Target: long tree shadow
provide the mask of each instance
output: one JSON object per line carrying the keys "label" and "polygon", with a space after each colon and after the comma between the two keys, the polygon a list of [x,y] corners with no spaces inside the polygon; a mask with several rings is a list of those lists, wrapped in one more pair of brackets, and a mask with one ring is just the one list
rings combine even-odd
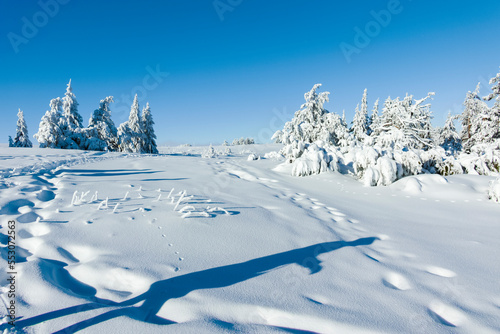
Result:
{"label": "long tree shadow", "polygon": [[[69,315],[100,308],[112,308],[114,309],[86,320],[74,324],[61,330],[57,333],[75,332],[114,318],[122,316],[127,316],[133,319],[153,324],[166,325],[176,323],[156,315],[160,309],[169,299],[182,297],[195,290],[210,289],[226,287],[248,280],[289,264],[297,264],[310,270],[310,274],[314,274],[322,270],[321,261],[317,258],[321,254],[331,252],[344,247],[353,247],[372,244],[378,237],[367,237],[348,242],[344,241],[326,242],[263,257],[244,262],[200,271],[155,282],[150,286],[149,290],[138,296],[119,303],[94,297],[90,298],[93,302],[75,306],[42,314],[31,318],[19,320],[16,324],[16,328],[24,328],[46,321]],[[144,302],[139,306],[133,306],[139,302]],[[0,326],[2,330],[8,327]]]}
{"label": "long tree shadow", "polygon": [[57,176],[61,174],[67,174],[75,176],[90,176],[94,177],[107,176],[105,177],[114,176],[126,176],[130,175],[151,174],[159,173],[161,171],[156,171],[149,169],[104,169],[100,170],[96,169],[78,169],[64,168],[52,173],[52,176]]}

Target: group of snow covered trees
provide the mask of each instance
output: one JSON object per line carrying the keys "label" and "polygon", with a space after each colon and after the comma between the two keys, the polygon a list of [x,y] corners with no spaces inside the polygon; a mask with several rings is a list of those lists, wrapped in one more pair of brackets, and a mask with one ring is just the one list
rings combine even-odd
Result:
{"label": "group of snow covered trees", "polygon": [[[128,121],[120,125],[117,129],[111,118],[111,111],[109,106],[113,101],[113,97],[109,96],[100,101],[99,108],[94,111],[90,118],[88,127],[83,127],[83,120],[78,111],[78,103],[72,89],[70,80],[64,97],[52,99],[50,103],[50,108],[41,119],[38,132],[34,136],[42,148],[80,149],[85,150],[132,152],[137,153],[150,153],[157,154],[156,136],[153,127],[154,123],[148,102],[140,114],[137,95],[135,96]],[[27,146],[31,147],[31,143],[27,137],[26,125],[20,111],[17,134],[16,139],[12,142],[12,146]]]}
{"label": "group of snow covered trees", "polygon": [[[328,101],[329,92],[316,92],[322,84],[317,84],[305,96],[306,103],[295,113],[294,118],[272,136],[274,140],[285,145],[280,152],[293,165],[292,174],[300,176],[314,174],[329,170],[354,174],[367,185],[387,185],[404,176],[425,173],[438,173],[444,175],[467,173],[488,175],[500,172],[500,73],[491,79],[492,93],[482,99],[479,95],[479,84],[474,92],[469,92],[465,98],[463,114],[454,116],[449,115],[443,127],[433,127],[431,123],[432,115],[429,101],[435,93],[430,93],[424,98],[416,100],[410,95],[395,99],[387,98],[379,114],[379,100],[376,101],[369,116],[366,89],[360,104],[356,107],[355,116],[349,128],[344,116],[329,112],[324,107],[324,103]],[[462,128],[458,133],[454,123],[455,120],[461,120]],[[493,106],[489,107],[486,101],[495,100]]]}
{"label": "group of snow covered trees", "polygon": [[[250,145],[255,144],[255,142],[253,138],[246,138],[242,137],[239,139],[235,139],[233,140],[231,145],[233,146],[244,145]],[[226,141],[224,141],[222,145],[225,146],[229,146],[229,143]]]}

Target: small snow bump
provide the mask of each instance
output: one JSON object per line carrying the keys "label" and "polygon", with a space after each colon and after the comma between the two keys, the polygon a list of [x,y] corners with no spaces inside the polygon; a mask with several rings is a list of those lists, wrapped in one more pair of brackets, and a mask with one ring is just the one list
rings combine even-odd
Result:
{"label": "small snow bump", "polygon": [[457,327],[461,325],[465,322],[466,318],[464,314],[459,310],[451,306],[445,304],[439,301],[434,301],[430,303],[428,308],[431,315],[436,321],[442,324],[453,327]]}
{"label": "small snow bump", "polygon": [[390,288],[397,290],[407,290],[411,289],[411,286],[405,277],[400,274],[394,272],[390,272],[383,277],[382,281],[384,285]]}
{"label": "small snow bump", "polygon": [[426,271],[431,274],[442,277],[451,278],[456,276],[456,273],[448,269],[443,268],[435,266],[430,266],[426,268]]}

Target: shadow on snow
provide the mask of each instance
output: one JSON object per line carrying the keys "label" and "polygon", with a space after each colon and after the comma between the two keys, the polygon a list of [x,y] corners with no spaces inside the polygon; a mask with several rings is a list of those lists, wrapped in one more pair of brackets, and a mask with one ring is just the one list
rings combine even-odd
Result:
{"label": "shadow on snow", "polygon": [[[288,264],[297,264],[310,270],[310,274],[314,274],[322,270],[321,261],[317,258],[321,254],[331,252],[344,247],[353,247],[372,244],[378,237],[368,237],[350,241],[325,242],[306,247],[266,256],[245,262],[208,269],[170,278],[153,283],[146,292],[138,296],[122,302],[115,302],[95,297],[96,290],[89,286],[86,290],[83,283],[76,281],[73,277],[68,277],[69,273],[64,269],[65,263],[56,261],[51,261],[56,264],[60,271],[57,275],[65,278],[64,281],[80,287],[77,292],[69,286],[61,288],[66,291],[71,289],[74,294],[80,292],[79,296],[91,300],[92,302],[50,312],[26,319],[21,319],[16,322],[16,328],[22,328],[35,325],[42,322],[73,314],[101,308],[113,308],[112,310],[74,324],[59,331],[57,333],[75,332],[117,317],[126,316],[136,320],[154,324],[163,325],[174,324],[175,322],[156,315],[160,309],[169,299],[182,297],[193,291],[226,287],[254,278]],[[60,286],[61,280],[54,281],[50,277],[49,280]],[[144,302],[139,306],[132,306],[140,302]],[[0,329],[8,328],[3,324]]]}

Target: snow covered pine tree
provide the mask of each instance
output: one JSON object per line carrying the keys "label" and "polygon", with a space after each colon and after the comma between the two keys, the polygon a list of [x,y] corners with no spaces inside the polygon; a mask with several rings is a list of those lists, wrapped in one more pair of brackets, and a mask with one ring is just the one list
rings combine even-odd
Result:
{"label": "snow covered pine tree", "polygon": [[18,116],[17,127],[16,135],[14,139],[13,146],[16,147],[32,147],[32,143],[29,138],[28,133],[27,125],[25,121],[23,111],[22,112],[20,108],[19,111],[17,115]]}
{"label": "snow covered pine tree", "polygon": [[118,133],[115,125],[111,118],[109,104],[113,102],[113,96],[109,96],[100,101],[99,108],[94,111],[89,121],[89,126],[84,130],[86,137],[85,149],[104,151],[102,150],[114,151],[118,151]]}
{"label": "snow covered pine tree", "polygon": [[145,153],[158,154],[158,151],[156,141],[156,136],[154,130],[154,123],[151,112],[150,107],[148,102],[142,112],[141,121],[142,130],[144,135],[143,138],[143,143],[142,145],[144,154]]}
{"label": "snow covered pine tree", "polygon": [[143,138],[144,134],[142,129],[139,111],[139,106],[137,94],[136,94],[132,105],[128,121],[121,124],[118,129],[119,143],[119,150],[123,152],[143,153],[144,151],[143,144],[144,140]]}
{"label": "snow covered pine tree", "polygon": [[39,130],[34,136],[39,143],[40,148],[61,148],[65,140],[63,132],[60,126],[61,120],[61,113],[62,101],[60,97],[50,100],[50,110],[46,111],[45,115],[43,116],[39,125]]}
{"label": "snow covered pine tree", "polygon": [[82,130],[83,126],[83,118],[78,112],[78,102],[72,88],[70,78],[65,95],[62,99],[63,106],[62,104],[63,113],[61,121],[61,126],[65,139],[62,148],[69,149],[79,149],[84,147],[85,137]]}

